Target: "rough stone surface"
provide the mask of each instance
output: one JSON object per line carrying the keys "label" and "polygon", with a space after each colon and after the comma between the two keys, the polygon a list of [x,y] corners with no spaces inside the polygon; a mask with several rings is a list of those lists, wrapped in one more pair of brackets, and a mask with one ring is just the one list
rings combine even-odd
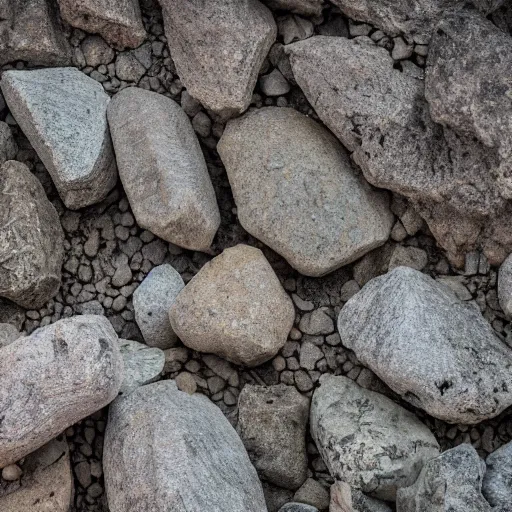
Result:
{"label": "rough stone surface", "polygon": [[491,327],[474,305],[461,301],[448,289],[422,273],[406,267],[398,267],[387,274],[371,281],[343,307],[338,320],[338,328],[344,345],[353,350],[363,364],[367,366],[408,402],[423,409],[433,416],[454,423],[475,423],[496,416],[512,403],[512,351],[494,333]]}
{"label": "rough stone surface", "polygon": [[7,323],[0,323],[0,348],[1,348],[10,344],[17,339],[23,335],[17,330],[15,326]]}
{"label": "rough stone surface", "polygon": [[417,419],[415,415],[407,411],[383,395],[361,388],[351,380],[342,376],[323,375],[320,379],[320,387],[316,389],[313,395],[310,418],[311,433],[318,449],[333,478],[344,481],[370,495],[380,499],[393,500],[398,488],[410,485],[414,482],[425,462],[439,453],[439,447],[433,435],[426,426]]}
{"label": "rough stone surface", "polygon": [[324,3],[324,0],[262,0],[269,8],[277,10],[283,10],[290,11],[296,14],[301,14],[307,16],[317,16],[321,14]]}
{"label": "rough stone surface", "polygon": [[309,414],[309,399],[303,396],[293,387],[280,384],[270,387],[247,385],[243,388],[238,401],[239,419],[237,429],[253,463],[261,478],[279,486],[295,490],[307,479],[306,427]]}
{"label": "rough stone surface", "polygon": [[208,249],[220,224],[220,216],[214,191],[199,143],[188,118],[179,105],[165,96],[137,88],[128,88],[115,96],[108,109],[108,117],[116,154],[121,179],[139,226],[149,230],[161,238],[188,249],[204,251]]}
{"label": "rough stone surface", "polygon": [[1,88],[11,112],[50,173],[63,201],[68,208],[76,209],[96,203],[104,199],[117,181],[117,172],[106,116],[107,106],[110,100],[99,83],[74,68],[55,68],[23,71],[9,70],[2,74]]}
{"label": "rough stone surface", "polygon": [[177,298],[170,310],[170,319],[173,329],[186,346],[201,352],[213,353],[232,362],[249,366],[256,366],[272,358],[284,344],[292,327],[295,314],[292,302],[282,287],[277,277],[261,251],[253,247],[240,244],[228,249],[205,265],[187,285]]}
{"label": "rough stone surface", "polygon": [[40,182],[23,163],[8,160],[0,169],[0,295],[24,307],[31,308],[41,307],[57,293],[61,282],[61,268],[64,254],[63,247],[64,237],[57,212],[47,198]]}
{"label": "rough stone surface", "polygon": [[331,498],[329,508],[329,512],[392,512],[390,507],[383,502],[367,496],[357,489],[353,489],[346,482],[337,481],[331,486],[330,490]]}
{"label": "rough stone surface", "polygon": [[191,95],[209,109],[223,117],[228,117],[241,113],[249,106],[260,68],[271,46],[276,38],[277,28],[270,11],[257,0],[212,0],[200,3],[183,0],[160,0],[163,9],[167,39],[179,77]]}
{"label": "rough stone surface", "polygon": [[121,385],[123,365],[117,342],[117,336],[109,321],[105,317],[86,315],[62,320],[37,330],[30,337],[22,338],[3,348],[0,360],[0,408],[3,420],[0,426],[0,468],[17,461],[49,441],[69,426],[86,416],[99,410],[116,397]]}
{"label": "rough stone surface", "polygon": [[471,445],[464,444],[449,450],[427,462],[423,468],[415,484],[407,488],[398,490],[397,497],[397,508],[403,512],[427,512],[448,510],[455,512],[491,512],[492,508],[481,494],[482,481],[485,471],[485,464]]}
{"label": "rough stone surface", "polygon": [[7,161],[15,158],[18,149],[16,143],[13,138],[12,133],[9,127],[6,123],[0,121],[0,165]]}
{"label": "rough stone surface", "polygon": [[301,503],[296,503],[292,502],[286,504],[278,510],[280,511],[278,512],[318,512],[318,509],[315,507]]}
{"label": "rough stone surface", "polygon": [[314,507],[320,510],[324,510],[328,508],[329,504],[329,493],[325,487],[318,481],[313,478],[308,478],[296,492],[293,497],[293,501],[306,504]]}
{"label": "rough stone surface", "polygon": [[185,285],[181,276],[171,265],[165,264],[154,268],[135,291],[133,295],[133,301],[135,318],[147,345],[164,349],[171,348],[177,344],[177,337],[171,326],[169,318],[169,310],[179,293]]}
{"label": "rough stone surface", "polygon": [[109,508],[111,512],[152,512],[206,510],[213,512],[267,512],[260,482],[240,439],[220,410],[204,396],[199,394],[189,395],[178,390],[172,381],[162,381],[139,388],[127,397],[121,397],[111,404],[104,448],[104,472]]}
{"label": "rough stone surface", "polygon": [[374,192],[353,168],[345,151],[336,139],[320,125],[292,109],[271,107],[251,112],[240,118],[229,122],[218,146],[219,153],[226,167],[242,226],[250,233],[280,254],[298,271],[308,276],[321,276],[357,259],[372,249],[381,245],[388,239],[393,220],[385,195]]}
{"label": "rough stone surface", "polygon": [[499,303],[505,314],[510,318],[512,318],[512,255],[509,255],[505,260],[500,267],[498,277],[498,293]]}
{"label": "rough stone surface", "polygon": [[512,442],[509,442],[498,449],[489,455],[486,460],[487,471],[484,476],[482,486],[482,493],[488,502],[494,507],[508,507],[512,502]]}

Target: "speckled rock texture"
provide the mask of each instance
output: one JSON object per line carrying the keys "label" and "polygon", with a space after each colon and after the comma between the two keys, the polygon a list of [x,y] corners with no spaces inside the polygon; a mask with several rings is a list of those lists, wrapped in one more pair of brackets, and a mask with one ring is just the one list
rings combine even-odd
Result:
{"label": "speckled rock texture", "polygon": [[161,238],[188,249],[206,251],[210,246],[220,223],[220,216],[214,191],[200,146],[188,117],[177,103],[167,97],[138,88],[128,88],[115,96],[108,108],[108,117],[119,168],[119,174],[138,223]]}
{"label": "speckled rock texture", "polygon": [[0,120],[0,163],[2,164],[7,161],[15,158],[18,148],[11,131],[8,125]]}
{"label": "speckled rock texture", "polygon": [[284,290],[272,268],[260,250],[246,245],[241,244],[228,249],[205,265],[178,295],[170,310],[170,321],[175,332],[186,346],[200,352],[213,353],[232,362],[249,366],[256,366],[270,359],[282,348],[293,325],[295,313],[292,301]]}
{"label": "speckled rock texture", "polygon": [[277,35],[277,27],[269,9],[257,0],[210,0],[206,2],[192,2],[188,0],[159,0],[162,6],[169,47],[179,76],[189,93],[207,108],[224,118],[242,113],[249,106],[260,68]]}
{"label": "speckled rock texture", "polygon": [[422,273],[406,267],[399,267],[385,275],[374,279],[346,303],[339,316],[338,327],[343,344],[354,351],[363,364],[367,365],[397,393],[410,403],[425,410],[434,417],[453,423],[471,424],[496,416],[512,403],[512,350],[496,336],[488,322],[483,318],[478,308],[459,299],[448,289]]}
{"label": "speckled rock texture", "polygon": [[138,388],[131,396],[118,398],[110,408],[104,451],[104,467],[106,488],[110,512],[166,512],[170,510],[181,512],[205,510],[212,512],[267,512],[260,482],[240,439],[220,410],[206,397],[198,394],[190,395],[178,390],[172,381],[163,381]]}
{"label": "speckled rock texture", "polygon": [[117,171],[106,116],[107,106],[110,100],[100,84],[75,68],[48,68],[35,70],[11,70],[3,73],[0,85],[10,110],[48,170],[65,205],[71,209],[78,209],[98,202],[105,198],[117,181]]}
{"label": "speckled rock texture", "polygon": [[482,493],[488,502],[494,507],[508,507],[512,502],[512,442],[509,442],[496,450],[487,457],[486,462],[487,469],[484,476],[482,486]]}
{"label": "speckled rock texture", "polygon": [[273,10],[285,10],[297,14],[307,16],[319,16],[322,12],[322,8],[325,4],[324,0],[263,0],[263,3]]}
{"label": "speckled rock texture", "polygon": [[63,247],[64,236],[56,210],[47,198],[41,183],[23,163],[8,160],[0,169],[0,295],[24,307],[31,308],[40,307],[57,294],[61,283],[61,269],[64,253]]}
{"label": "speckled rock texture", "polygon": [[37,330],[30,337],[22,338],[3,348],[0,360],[0,409],[2,417],[0,428],[0,468],[13,463],[45,444],[69,426],[104,407],[116,397],[121,385],[123,370],[122,358],[118,347],[117,336],[109,321],[104,317],[93,315],[85,315],[61,320],[51,325]]}
{"label": "speckled rock texture", "polygon": [[269,107],[250,112],[228,123],[218,146],[219,153],[226,168],[237,206],[240,223],[247,231],[279,253],[295,268],[303,274],[317,278],[357,259],[369,251],[383,244],[389,237],[393,221],[386,194],[374,192],[352,165],[344,148],[327,130],[309,118],[290,108]]}
{"label": "speckled rock texture", "polygon": [[1,348],[10,344],[17,339],[23,335],[16,329],[16,327],[8,323],[0,323],[0,348]]}
{"label": "speckled rock texture", "polygon": [[330,492],[330,499],[329,512],[393,512],[387,504],[383,502],[367,496],[359,490],[350,487],[346,482],[336,481],[331,485]]}
{"label": "speckled rock texture", "polygon": [[505,314],[510,318],[512,318],[512,253],[505,260],[499,268],[498,279],[498,293],[499,303]]}
{"label": "speckled rock texture", "polygon": [[412,413],[406,410],[385,396],[363,388],[351,380],[342,376],[324,375],[320,378],[320,385],[313,394],[310,416],[310,427],[312,436],[321,455],[332,477],[337,480],[341,480],[369,495],[384,500],[394,500],[398,488],[411,485],[416,479],[424,463],[439,453],[439,446],[430,430]]}
{"label": "speckled rock texture", "polygon": [[318,512],[317,508],[306,504],[300,503],[296,503],[292,502],[292,503],[285,504],[284,506],[279,509],[279,512]]}
{"label": "speckled rock texture", "polygon": [[481,494],[482,481],[485,471],[485,464],[479,457],[476,451],[471,445],[463,444],[447,451],[426,463],[414,485],[404,489],[400,489],[397,494],[397,508],[402,512],[491,512],[492,508]]}

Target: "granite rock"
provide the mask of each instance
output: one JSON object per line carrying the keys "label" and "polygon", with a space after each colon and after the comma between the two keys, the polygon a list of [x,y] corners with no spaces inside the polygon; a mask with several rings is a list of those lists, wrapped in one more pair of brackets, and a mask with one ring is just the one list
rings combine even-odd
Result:
{"label": "granite rock", "polygon": [[512,255],[511,253],[500,266],[498,274],[498,297],[500,306],[508,318],[512,318]]}
{"label": "granite rock", "polygon": [[359,490],[350,487],[347,483],[340,481],[335,481],[330,490],[331,498],[329,508],[329,512],[393,512],[387,504],[383,502],[367,496]]}
{"label": "granite rock", "polygon": [[16,327],[11,324],[7,323],[0,323],[0,348],[4,347],[10,344],[23,335],[16,329]]}
{"label": "granite rock", "polygon": [[296,14],[307,16],[319,16],[322,12],[322,8],[324,5],[324,0],[263,0],[263,3],[273,10],[282,10],[289,11]]}
{"label": "granite rock", "polygon": [[504,507],[504,509],[512,503],[512,442],[509,442],[496,450],[487,457],[486,462],[487,469],[484,476],[482,486],[482,494],[493,507]]}

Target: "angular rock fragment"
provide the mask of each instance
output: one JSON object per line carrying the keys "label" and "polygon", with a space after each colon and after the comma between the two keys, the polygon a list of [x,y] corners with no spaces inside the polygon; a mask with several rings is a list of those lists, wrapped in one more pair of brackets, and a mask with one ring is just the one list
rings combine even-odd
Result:
{"label": "angular rock fragment", "polygon": [[232,362],[249,366],[256,366],[272,358],[285,343],[289,332],[292,328],[295,315],[294,308],[291,300],[282,287],[272,268],[260,250],[252,247],[241,244],[228,249],[205,265],[179,294],[170,310],[170,319],[173,329],[186,346],[197,351],[215,354]]}
{"label": "angular rock fragment", "polygon": [[428,276],[407,267],[399,267],[385,275],[374,279],[346,303],[339,316],[338,327],[343,344],[354,351],[359,360],[379,376],[386,384],[407,401],[437,418],[454,423],[472,424],[495,416],[512,404],[512,352],[496,335],[475,305],[461,301],[449,290]]}
{"label": "angular rock fragment", "polygon": [[284,10],[294,12],[292,13],[308,16],[317,16],[321,14],[324,3],[324,0],[263,0],[263,3],[273,10]]}
{"label": "angular rock fragment", "polygon": [[280,254],[298,271],[309,276],[321,276],[355,260],[386,241],[389,236],[393,220],[386,195],[372,190],[351,164],[345,150],[330,133],[314,121],[292,109],[269,107],[249,113],[229,122],[218,145],[218,151],[226,167],[242,227]]}
{"label": "angular rock fragment", "polygon": [[118,49],[123,49],[127,47],[136,48],[144,42],[146,34],[142,21],[139,0],[58,0],[61,14],[64,20],[72,26],[90,33],[98,33],[107,41]]}
{"label": "angular rock fragment", "polygon": [[312,401],[310,420],[311,433],[318,449],[333,478],[344,481],[363,492],[380,499],[394,500],[397,489],[413,484],[424,463],[439,453],[439,447],[433,435],[423,423],[412,414],[382,395],[362,388],[346,377],[337,377],[325,374],[320,379],[320,387],[315,390]]}
{"label": "angular rock fragment", "polygon": [[489,455],[486,460],[487,469],[484,476],[482,486],[482,494],[493,507],[504,507],[504,511],[512,502],[512,442],[509,442],[498,449]]}
{"label": "angular rock fragment", "polygon": [[105,198],[117,181],[117,171],[107,121],[106,110],[110,100],[100,84],[75,68],[55,68],[22,71],[10,70],[2,74],[1,88],[11,112],[48,170],[65,205],[71,209],[78,209],[98,202]]}
{"label": "angular rock fragment", "polygon": [[165,96],[138,88],[128,88],[115,96],[108,108],[108,117],[119,168],[119,174],[138,224],[164,239],[187,249],[204,251],[209,248],[220,224],[220,215],[214,191],[200,146],[188,117],[177,103]]}
{"label": "angular rock fragment", "polygon": [[110,323],[105,317],[86,315],[64,319],[37,330],[30,337],[22,338],[3,348],[0,360],[0,408],[2,419],[0,426],[0,468],[13,463],[35,450],[81,419],[99,410],[115,398],[121,386],[123,367],[122,358],[118,347],[117,336]]}
{"label": "angular rock fragment", "polygon": [[47,198],[40,182],[23,163],[8,160],[0,169],[0,295],[24,307],[35,309],[39,308],[57,294],[61,280],[61,269],[64,253],[63,249],[64,237],[57,212]]}
{"label": "angular rock fragment", "polygon": [[331,487],[331,498],[329,508],[329,512],[392,512],[390,507],[383,502],[367,496],[357,489],[353,489],[346,482],[336,481]]}
{"label": "angular rock fragment", "polygon": [[260,68],[277,34],[277,28],[271,13],[259,0],[211,0],[199,3],[186,0],[160,0],[163,10],[166,33],[170,50],[179,76],[189,93],[206,107],[225,118],[241,113],[249,106]]}
{"label": "angular rock fragment", "polygon": [[144,511],[165,512],[171,510],[178,512],[207,510],[211,512],[267,512],[260,482],[240,439],[220,410],[206,397],[199,394],[189,395],[178,390],[172,381],[162,381],[139,388],[127,397],[120,397],[111,405],[104,446],[104,462],[105,482],[110,512]]}

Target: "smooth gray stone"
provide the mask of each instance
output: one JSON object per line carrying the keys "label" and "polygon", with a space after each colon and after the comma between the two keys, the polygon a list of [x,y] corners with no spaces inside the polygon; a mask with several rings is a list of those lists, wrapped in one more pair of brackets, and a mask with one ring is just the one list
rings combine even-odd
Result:
{"label": "smooth gray stone", "polygon": [[497,507],[501,506],[505,508],[512,503],[512,442],[509,442],[493,452],[487,457],[486,462],[487,470],[483,478],[482,493],[487,500],[493,507]]}
{"label": "smooth gray stone", "polygon": [[191,395],[177,390],[175,382],[167,380],[141,387],[127,397],[120,397],[111,405],[105,438],[103,461],[108,504],[111,512],[181,512],[197,511],[220,512],[267,512],[261,484],[240,439],[220,410],[204,395],[197,394]]}

